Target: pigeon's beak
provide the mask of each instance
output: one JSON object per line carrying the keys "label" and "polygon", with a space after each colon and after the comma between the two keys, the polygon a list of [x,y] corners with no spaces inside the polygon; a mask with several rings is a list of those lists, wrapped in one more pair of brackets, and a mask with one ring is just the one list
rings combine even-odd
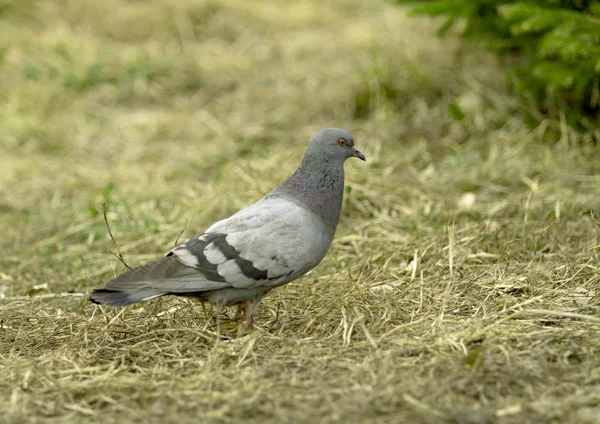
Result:
{"label": "pigeon's beak", "polygon": [[366,158],[363,153],[359,151],[356,147],[353,146],[352,149],[354,153],[354,157],[356,157],[364,161],[366,161]]}

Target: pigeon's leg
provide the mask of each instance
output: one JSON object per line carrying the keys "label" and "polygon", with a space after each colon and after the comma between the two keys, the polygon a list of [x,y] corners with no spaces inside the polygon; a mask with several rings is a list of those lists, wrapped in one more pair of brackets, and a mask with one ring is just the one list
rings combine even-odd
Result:
{"label": "pigeon's leg", "polygon": [[252,300],[247,300],[249,301],[244,301],[237,304],[237,309],[235,314],[234,319],[241,323],[245,323],[248,327],[252,327],[255,322],[253,316],[254,310]]}
{"label": "pigeon's leg", "polygon": [[254,310],[253,303],[252,301],[246,301],[245,304],[245,314],[244,314],[247,326],[251,329],[255,323],[255,321],[253,315]]}

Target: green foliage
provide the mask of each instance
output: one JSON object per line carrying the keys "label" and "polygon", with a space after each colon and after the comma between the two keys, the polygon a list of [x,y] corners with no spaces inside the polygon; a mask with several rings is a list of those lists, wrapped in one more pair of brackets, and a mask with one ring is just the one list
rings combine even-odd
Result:
{"label": "green foliage", "polygon": [[[597,128],[600,115],[600,2],[596,0],[426,0],[412,3],[412,13],[443,17],[444,21],[438,32],[442,36],[451,28],[456,28],[464,38],[476,42],[497,53],[509,68],[508,76],[516,93],[535,106],[528,116],[536,121],[549,117],[556,118],[564,113],[569,123],[578,129],[591,130]],[[398,0],[399,3],[410,3],[405,0]]]}
{"label": "green foliage", "polygon": [[[169,73],[166,67],[152,62],[150,58],[145,55],[141,54],[127,60],[122,60],[107,53],[86,63],[73,52],[68,50],[66,46],[59,44],[46,49],[42,49],[45,55],[24,60],[21,67],[22,73],[26,79],[33,81],[47,82],[56,80],[61,81],[64,87],[80,92],[84,92],[105,84],[113,84],[124,90],[131,89],[137,81],[152,82]],[[0,62],[2,59],[2,49],[0,49]]]}

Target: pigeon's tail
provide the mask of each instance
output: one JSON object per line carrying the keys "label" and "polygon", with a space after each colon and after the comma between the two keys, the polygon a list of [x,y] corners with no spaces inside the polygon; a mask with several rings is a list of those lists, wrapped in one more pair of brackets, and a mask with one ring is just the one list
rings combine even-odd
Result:
{"label": "pigeon's tail", "polygon": [[216,271],[213,272],[215,279],[219,277],[220,281],[210,281],[197,268],[185,265],[173,253],[165,257],[127,271],[107,283],[105,288],[94,289],[89,299],[95,303],[116,306],[126,306],[169,294],[174,295],[203,297],[199,293],[223,288],[229,286]]}
{"label": "pigeon's tail", "polygon": [[132,292],[107,289],[94,289],[90,296],[90,301],[97,304],[104,304],[114,306],[124,306],[133,304],[148,300],[165,295],[167,293],[150,290],[145,290]]}

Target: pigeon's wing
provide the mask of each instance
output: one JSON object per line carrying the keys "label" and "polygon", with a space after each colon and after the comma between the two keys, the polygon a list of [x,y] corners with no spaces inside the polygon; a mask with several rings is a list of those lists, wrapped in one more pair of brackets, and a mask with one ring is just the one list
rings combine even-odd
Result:
{"label": "pigeon's wing", "polygon": [[328,251],[331,240],[321,219],[307,209],[282,197],[264,198],[227,219],[214,224],[203,234],[175,248],[172,252],[182,263],[200,270],[204,275],[218,276],[233,288],[250,288],[276,285],[292,280],[317,265]]}
{"label": "pigeon's wing", "polygon": [[213,225],[204,233],[173,249],[166,257],[126,272],[108,283],[106,290],[133,291],[143,290],[160,293],[186,293],[212,290],[231,287],[236,288],[251,288],[276,285],[292,280],[318,264],[328,250],[330,241],[322,223],[312,212],[282,197],[264,199],[246,208],[229,218]]}
{"label": "pigeon's wing", "polygon": [[178,257],[171,252],[168,256],[130,270],[120,275],[107,283],[106,289],[126,291],[131,290],[150,290],[162,292],[172,292],[179,293],[210,290],[222,288],[231,286],[225,280],[217,275],[213,275],[209,273],[181,262]]}
{"label": "pigeon's wing", "polygon": [[108,282],[105,288],[94,289],[89,299],[94,303],[118,306],[124,306],[159,297],[169,293],[178,294],[188,294],[229,287],[228,283],[221,278],[209,278],[214,276],[208,275],[197,269],[184,264],[171,252],[168,256],[130,270]]}

